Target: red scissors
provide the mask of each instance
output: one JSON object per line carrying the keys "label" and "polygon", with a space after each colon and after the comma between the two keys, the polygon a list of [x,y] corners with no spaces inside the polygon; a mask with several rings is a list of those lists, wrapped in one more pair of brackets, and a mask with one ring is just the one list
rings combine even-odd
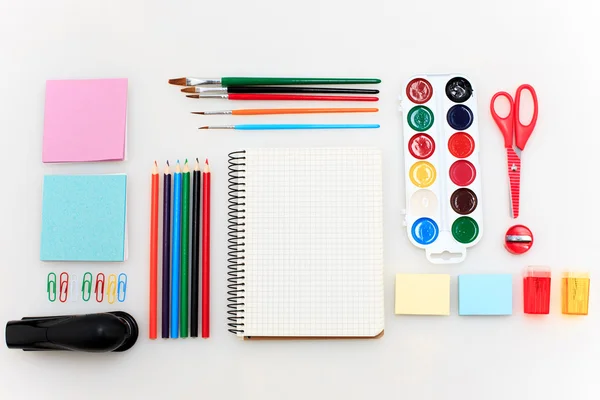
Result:
{"label": "red scissors", "polygon": [[[511,212],[512,218],[517,218],[519,214],[520,188],[521,162],[521,154],[536,125],[538,113],[538,102],[536,93],[533,87],[528,84],[523,84],[517,89],[514,101],[509,93],[502,91],[497,93],[492,97],[490,105],[490,111],[504,138],[504,143],[507,153],[507,163],[510,188]],[[520,119],[520,109],[521,95],[523,90],[529,91],[532,97],[533,103],[533,114],[531,120],[528,125],[524,125]],[[503,118],[498,115],[495,110],[495,103],[497,98],[502,96],[508,99],[510,107],[508,115]]]}

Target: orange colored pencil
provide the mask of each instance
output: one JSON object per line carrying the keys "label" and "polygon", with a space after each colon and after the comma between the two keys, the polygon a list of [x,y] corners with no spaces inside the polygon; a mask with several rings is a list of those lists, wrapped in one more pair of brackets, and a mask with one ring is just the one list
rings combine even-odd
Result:
{"label": "orange colored pencil", "polygon": [[158,257],[158,214],[159,192],[159,182],[158,167],[155,160],[152,172],[151,197],[150,246],[150,314],[149,339],[157,339],[157,279]]}
{"label": "orange colored pencil", "polygon": [[192,112],[192,114],[211,115],[262,115],[285,114],[304,114],[327,113],[352,113],[375,112],[379,112],[378,108],[282,108],[280,109],[246,109],[230,110],[212,111]]}

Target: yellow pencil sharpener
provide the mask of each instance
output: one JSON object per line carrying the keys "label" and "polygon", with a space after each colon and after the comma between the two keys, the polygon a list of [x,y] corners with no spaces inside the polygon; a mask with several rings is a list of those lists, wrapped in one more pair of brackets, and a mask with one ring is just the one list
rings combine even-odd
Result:
{"label": "yellow pencil sharpener", "polygon": [[572,315],[587,315],[588,313],[589,296],[590,278],[588,273],[579,273],[569,272],[562,275],[562,313]]}

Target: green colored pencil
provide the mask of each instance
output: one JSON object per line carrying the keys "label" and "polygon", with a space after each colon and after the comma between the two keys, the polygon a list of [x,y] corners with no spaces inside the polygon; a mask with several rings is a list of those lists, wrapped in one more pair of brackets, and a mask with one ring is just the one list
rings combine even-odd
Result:
{"label": "green colored pencil", "polygon": [[190,172],[187,160],[184,165],[182,176],[182,214],[181,237],[181,280],[180,297],[180,337],[184,338],[188,337],[189,327],[189,253],[189,229],[190,197]]}

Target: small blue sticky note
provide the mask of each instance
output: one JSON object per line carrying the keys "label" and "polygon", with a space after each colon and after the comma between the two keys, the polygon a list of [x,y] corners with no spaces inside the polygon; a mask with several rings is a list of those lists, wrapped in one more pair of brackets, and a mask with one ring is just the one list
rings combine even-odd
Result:
{"label": "small blue sticky note", "polygon": [[42,215],[42,224],[40,257],[42,261],[125,261],[126,227],[126,195],[127,175],[49,175],[44,177]]}
{"label": "small blue sticky note", "polygon": [[512,315],[512,274],[466,274],[458,276],[458,303],[459,315]]}

